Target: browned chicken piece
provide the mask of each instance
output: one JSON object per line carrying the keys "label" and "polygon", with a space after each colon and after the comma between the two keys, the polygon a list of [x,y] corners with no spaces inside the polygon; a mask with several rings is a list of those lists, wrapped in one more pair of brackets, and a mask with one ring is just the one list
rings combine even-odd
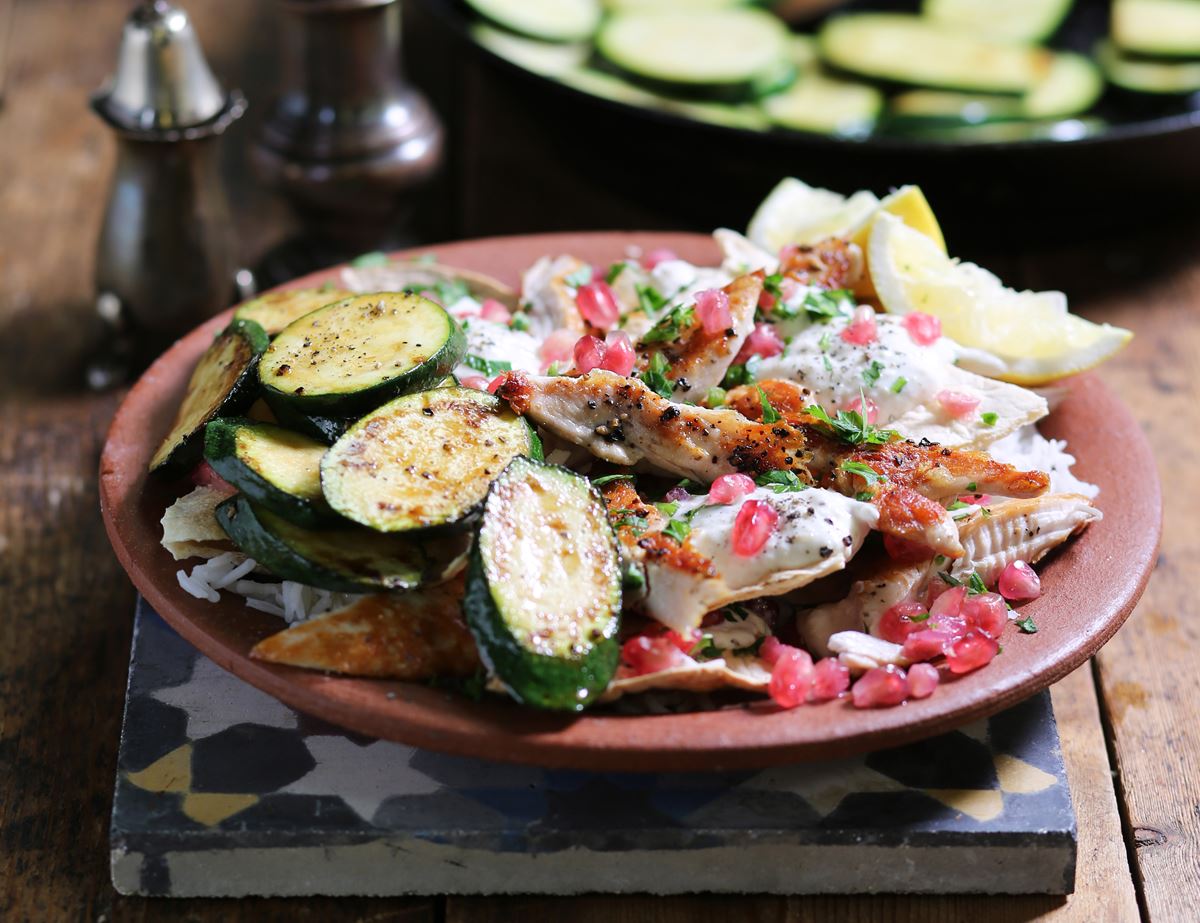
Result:
{"label": "browned chicken piece", "polygon": [[[1040,496],[1049,489],[1049,475],[1039,471],[1022,471],[980,452],[944,448],[933,443],[917,443],[896,439],[881,445],[849,446],[829,436],[820,422],[806,412],[809,402],[806,390],[792,381],[768,380],[753,386],[743,386],[729,391],[727,404],[750,419],[762,419],[762,396],[789,423],[803,430],[811,454],[808,463],[815,482],[850,496],[867,493],[880,512],[880,530],[955,557],[961,552],[956,525],[941,503],[968,492],[1026,499]],[[866,468],[880,477],[871,477]]]}
{"label": "browned chicken piece", "polygon": [[644,463],[659,471],[708,483],[720,475],[739,471],[752,474],[788,469],[807,482],[812,482],[806,466],[808,455],[802,431],[788,424],[769,425],[752,421],[728,408],[711,409],[674,403],[658,395],[639,380],[596,369],[580,377],[539,377],[520,372],[506,373],[496,393],[517,411],[566,441],[584,447],[597,457],[625,467]]}
{"label": "browned chicken piece", "polygon": [[814,245],[788,249],[781,255],[780,272],[803,284],[828,289],[846,289],[854,287],[863,274],[864,262],[862,251],[858,246],[840,238],[829,238]]}
{"label": "browned chicken piece", "polygon": [[637,347],[639,369],[645,371],[655,354],[661,354],[669,366],[667,377],[675,383],[676,392],[683,400],[693,394],[698,397],[720,383],[754,326],[755,312],[763,289],[764,275],[761,270],[736,278],[722,290],[728,296],[731,323],[729,327],[714,334],[706,332],[692,305],[681,305],[661,317],[658,323],[645,334]]}

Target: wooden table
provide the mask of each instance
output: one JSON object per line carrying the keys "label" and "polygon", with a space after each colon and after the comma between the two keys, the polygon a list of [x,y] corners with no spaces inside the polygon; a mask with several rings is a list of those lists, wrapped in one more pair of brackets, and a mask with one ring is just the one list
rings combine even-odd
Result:
{"label": "wooden table", "polygon": [[[85,111],[85,98],[111,67],[121,18],[130,4],[116,0],[0,0],[0,385],[0,585],[6,610],[0,617],[0,920],[392,920],[469,923],[516,918],[590,921],[841,920],[935,921],[1196,919],[1200,910],[1200,630],[1190,581],[1200,570],[1200,530],[1192,517],[1200,507],[1200,405],[1196,383],[1200,347],[1200,233],[1191,228],[1130,228],[1127,240],[1007,263],[1008,282],[1033,286],[1068,277],[1076,309],[1095,319],[1131,326],[1139,336],[1108,369],[1109,379],[1137,412],[1157,452],[1168,498],[1164,544],[1156,576],[1132,621],[1096,660],[1053,689],[1079,822],[1080,848],[1076,894],[1068,898],[653,898],[173,901],[120,898],[109,886],[107,828],[134,593],[110,551],[99,517],[95,473],[104,431],[120,394],[89,395],[80,388],[82,361],[99,334],[91,304],[91,255],[115,145],[103,127]],[[267,5],[234,0],[189,4],[217,71],[260,101],[269,72]],[[254,119],[233,131],[225,148],[226,171],[237,193],[239,234],[250,260],[275,242],[289,223],[282,206],[247,180],[244,150]],[[478,227],[464,208],[463,228]]]}

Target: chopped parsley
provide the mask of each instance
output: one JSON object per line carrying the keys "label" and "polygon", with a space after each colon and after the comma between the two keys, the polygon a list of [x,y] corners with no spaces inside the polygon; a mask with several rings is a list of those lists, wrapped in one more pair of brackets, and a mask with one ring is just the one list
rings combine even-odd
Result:
{"label": "chopped parsley", "polygon": [[908,616],[908,620],[911,622],[922,622],[927,621],[930,617],[930,612],[922,612],[924,613],[919,613]]}
{"label": "chopped parsley", "polygon": [[893,383],[890,388],[890,391],[895,394],[901,393],[907,384],[907,379],[900,375]]}
{"label": "chopped parsley", "polygon": [[608,269],[605,278],[606,283],[610,285],[616,281],[626,269],[628,265],[626,261],[619,261],[611,264]]}
{"label": "chopped parsley", "polygon": [[778,313],[779,309],[783,306],[781,302],[783,295],[781,283],[784,277],[782,273],[776,272],[765,277],[763,286],[765,291],[778,300],[774,310]]}
{"label": "chopped parsley", "polygon": [[602,486],[620,480],[635,480],[636,476],[632,474],[612,474],[595,478],[591,478],[591,483],[595,486]]}
{"label": "chopped parsley", "polygon": [[635,288],[640,310],[649,315],[657,314],[666,304],[668,300],[659,290],[650,285],[636,284]]}
{"label": "chopped parsley", "polygon": [[679,503],[676,501],[669,501],[667,502],[657,502],[653,504],[663,515],[669,518],[673,516],[678,509]]}
{"label": "chopped parsley", "polygon": [[846,290],[833,290],[827,291],[810,292],[805,295],[802,306],[812,320],[825,323],[834,318],[842,316],[841,302],[851,297],[851,293]]}
{"label": "chopped parsley", "polygon": [[973,493],[977,492],[978,487],[977,482],[972,482],[968,483],[967,488],[968,491]]}
{"label": "chopped parsley", "polygon": [[680,336],[681,330],[692,325],[695,320],[695,311],[694,306],[689,306],[678,305],[660,319],[641,339],[642,344],[674,341]]}
{"label": "chopped parsley", "polygon": [[938,571],[938,577],[947,584],[952,587],[957,587],[962,585],[960,580],[956,579],[947,571]]}
{"label": "chopped parsley", "polygon": [[781,420],[781,416],[772,406],[765,392],[761,386],[756,386],[760,402],[762,413],[762,422],[768,424],[773,424]]}
{"label": "chopped parsley", "polygon": [[647,369],[641,375],[642,379],[646,386],[663,398],[670,399],[674,389],[672,381],[666,377],[665,373],[669,367],[669,363],[661,353],[655,352],[651,358]]}
{"label": "chopped parsley", "polygon": [[663,527],[662,532],[681,544],[686,540],[691,530],[690,523],[684,520],[672,519]]}
{"label": "chopped parsley", "polygon": [[710,660],[715,659],[721,656],[721,651],[716,646],[711,634],[704,634],[696,644],[689,652],[689,656],[695,659],[706,660]]}
{"label": "chopped parsley", "polygon": [[563,277],[563,281],[571,287],[578,288],[591,282],[593,277],[593,268],[587,264],[584,265]]}
{"label": "chopped parsley", "polygon": [[704,486],[699,483],[689,478],[682,478],[675,486],[677,487],[693,493],[697,492],[696,488]]}
{"label": "chopped parsley", "polygon": [[729,367],[721,384],[723,388],[731,388],[754,383],[757,378],[757,368],[762,359],[757,356],[753,356],[744,364],[733,365]]}
{"label": "chopped parsley", "polygon": [[705,402],[709,408],[719,407],[725,404],[727,394],[724,388],[718,387],[712,387],[707,391]]}
{"label": "chopped parsley", "polygon": [[554,377],[560,376],[563,374],[557,361],[554,361],[548,366],[546,372],[547,376]]}
{"label": "chopped parsley", "polygon": [[538,433],[531,428],[530,435],[530,442],[529,457],[539,460],[544,459],[544,446]]}
{"label": "chopped parsley", "polygon": [[1031,615],[1015,622],[1016,626],[1024,633],[1030,634],[1037,633],[1038,629]]}
{"label": "chopped parsley", "polygon": [[806,412],[820,422],[835,438],[852,445],[882,445],[892,441],[898,434],[894,431],[879,428],[865,421],[861,415],[854,411],[839,410],[832,419],[820,405],[807,406]]}
{"label": "chopped parsley", "polygon": [[883,364],[876,360],[873,360],[868,368],[864,369],[860,375],[868,387],[876,385],[884,368]]}
{"label": "chopped parsley", "polygon": [[642,534],[648,526],[647,518],[638,514],[636,510],[625,508],[610,511],[610,517],[618,517],[613,523],[613,527],[617,529],[629,527],[638,535]]}
{"label": "chopped parsley", "polygon": [[797,492],[805,490],[807,486],[793,471],[776,470],[763,473],[754,480],[758,486],[767,487],[776,493]]}
{"label": "chopped parsley", "polygon": [[463,364],[487,376],[492,376],[505,371],[511,371],[512,367],[511,362],[502,360],[491,360],[472,354],[468,354],[462,360]]}
{"label": "chopped parsley", "polygon": [[510,329],[522,332],[528,332],[530,329],[530,324],[526,314],[518,312],[514,314],[509,325]]}
{"label": "chopped parsley", "polygon": [[748,646],[740,648],[733,649],[732,653],[737,656],[758,656],[762,645],[766,639],[766,635],[758,638]]}
{"label": "chopped parsley", "polygon": [[830,344],[830,335],[827,330],[821,337],[818,344],[821,352],[824,366],[827,372],[832,372],[833,368],[832,364],[827,354]]}
{"label": "chopped parsley", "polygon": [[352,260],[350,265],[354,268],[368,268],[388,265],[389,259],[386,253],[379,251],[374,251],[362,254]]}
{"label": "chopped parsley", "polygon": [[951,504],[947,508],[948,511],[956,511],[969,508],[970,504],[957,500]]}
{"label": "chopped parsley", "polygon": [[978,595],[988,592],[986,585],[977,572],[972,572],[969,577],[967,582],[969,594]]}
{"label": "chopped parsley", "polygon": [[998,420],[998,413],[994,412],[986,412],[981,414],[981,421],[988,426],[994,426]]}
{"label": "chopped parsley", "polygon": [[847,460],[842,462],[839,469],[861,477],[868,486],[873,486],[878,483],[888,480],[886,476],[877,472],[872,468],[864,463],[860,462]]}

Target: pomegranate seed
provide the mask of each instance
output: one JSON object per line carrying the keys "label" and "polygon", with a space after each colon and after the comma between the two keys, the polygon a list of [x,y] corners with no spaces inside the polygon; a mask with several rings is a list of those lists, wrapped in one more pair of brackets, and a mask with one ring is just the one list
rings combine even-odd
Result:
{"label": "pomegranate seed", "polygon": [[494,322],[506,324],[510,323],[512,319],[512,315],[508,308],[498,300],[491,298],[487,298],[481,303],[480,315],[483,319]]}
{"label": "pomegranate seed", "polygon": [[768,358],[778,355],[783,352],[785,345],[777,333],[773,324],[766,322],[759,322],[752,330],[735,359],[736,364],[744,363],[753,356]]}
{"label": "pomegranate seed", "polygon": [[778,511],[766,500],[749,499],[743,503],[736,517],[732,531],[732,548],[735,554],[741,557],[751,557],[759,553],[766,544],[778,521]]}
{"label": "pomegranate seed", "polygon": [[539,349],[539,357],[546,363],[565,362],[573,358],[573,350],[579,336],[576,332],[564,329],[554,331],[546,337]]}
{"label": "pomegranate seed", "polygon": [[[918,602],[902,601],[888,608],[882,615],[878,624],[879,636],[892,643],[902,644],[909,635],[927,628],[929,616],[925,607]],[[913,616],[925,616],[914,622]]]}
{"label": "pomegranate seed", "polygon": [[703,636],[699,629],[691,629],[686,636],[679,633],[673,630],[668,630],[661,635],[682,652],[687,654],[702,640]]}
{"label": "pomegranate seed", "polygon": [[807,652],[796,648],[790,648],[779,656],[774,665],[768,688],[770,696],[776,704],[783,708],[792,708],[803,704],[807,699],[813,682],[814,670],[812,658]]}
{"label": "pomegranate seed", "polygon": [[690,499],[691,495],[683,486],[675,486],[666,492],[664,499],[668,502],[678,502]]}
{"label": "pomegranate seed", "polygon": [[937,668],[927,663],[917,663],[910,667],[907,672],[910,698],[923,699],[929,697],[937,688],[940,678]]}
{"label": "pomegranate seed", "polygon": [[641,260],[641,264],[643,268],[649,271],[655,268],[661,263],[679,259],[678,255],[672,250],[668,248],[654,248],[644,254]]}
{"label": "pomegranate seed", "polygon": [[747,475],[738,473],[718,476],[713,482],[708,493],[707,503],[724,505],[731,504],[747,494],[753,493],[756,488],[754,480]]}
{"label": "pomegranate seed", "polygon": [[848,410],[859,414],[868,423],[877,423],[879,415],[879,409],[876,403],[868,398],[864,398],[860,395],[848,404]]}
{"label": "pomegranate seed", "polygon": [[619,308],[614,294],[608,284],[602,280],[596,280],[579,287],[576,294],[576,303],[582,317],[592,326],[602,330],[607,330],[614,326],[619,317]]}
{"label": "pomegranate seed", "polygon": [[858,708],[890,707],[901,704],[908,696],[908,684],[905,671],[891,664],[869,670],[855,682],[852,688],[853,705]]}
{"label": "pomegranate seed", "polygon": [[961,613],[968,625],[990,638],[998,638],[1008,622],[1008,610],[1002,597],[996,593],[984,593],[966,597],[962,605]]}
{"label": "pomegranate seed", "polygon": [[1006,566],[1000,575],[997,586],[1000,594],[1006,599],[1013,600],[1021,600],[1034,599],[1041,595],[1041,586],[1039,576],[1027,562],[1017,560]]}
{"label": "pomegranate seed", "polygon": [[488,381],[483,375],[468,375],[460,378],[460,384],[464,387],[482,391],[488,389],[489,385]]}
{"label": "pomegranate seed", "polygon": [[600,367],[627,378],[633,370],[636,360],[636,353],[629,335],[624,331],[616,330],[608,333],[604,343],[605,348]]}
{"label": "pomegranate seed", "polygon": [[998,654],[999,646],[995,640],[977,632],[968,632],[965,636],[955,642],[945,651],[947,664],[951,672],[957,674],[965,674],[988,664]]}
{"label": "pomegranate seed", "polygon": [[958,501],[964,503],[971,505],[985,506],[992,502],[993,496],[986,494],[963,494],[958,497]]}
{"label": "pomegranate seed", "polygon": [[955,634],[948,631],[933,629],[928,629],[911,633],[903,642],[902,656],[911,661],[925,661],[933,659],[944,654],[958,639]]}
{"label": "pomegranate seed", "polygon": [[506,379],[506,375],[502,373],[502,374],[495,377],[487,386],[487,391],[492,394],[495,394],[501,385]]}
{"label": "pomegranate seed", "polygon": [[933,550],[922,543],[906,539],[890,534],[884,534],[883,542],[886,553],[894,560],[903,563],[914,563],[928,559],[934,556]]}
{"label": "pomegranate seed", "polygon": [[191,473],[190,480],[194,485],[219,489],[226,489],[233,490],[232,486],[217,474],[206,460],[197,464]]}
{"label": "pomegranate seed", "polygon": [[758,302],[758,306],[761,310],[769,312],[773,310],[777,300],[775,295],[770,292],[765,287],[760,294]]}
{"label": "pomegranate seed", "polygon": [[919,345],[926,346],[930,345],[937,341],[942,334],[942,326],[939,318],[922,312],[913,312],[904,316],[901,322],[912,340]]}
{"label": "pomegranate seed", "polygon": [[573,349],[575,368],[581,374],[585,374],[602,365],[605,351],[604,343],[596,337],[585,335],[576,342]]}
{"label": "pomegranate seed", "polygon": [[981,404],[981,397],[969,393],[947,389],[938,392],[934,397],[947,413],[956,418],[962,418],[972,413]]}
{"label": "pomegranate seed", "polygon": [[833,700],[846,691],[850,685],[850,676],[848,668],[835,658],[829,657],[820,660],[815,664],[811,688],[808,698],[809,702],[820,702]]}
{"label": "pomegranate seed", "polygon": [[929,610],[932,618],[936,620],[946,616],[955,617],[960,615],[963,603],[967,594],[967,588],[963,586],[957,586],[949,589],[939,595],[933,602]]}
{"label": "pomegranate seed", "polygon": [[695,297],[695,306],[696,314],[702,324],[705,334],[711,337],[721,333],[732,327],[732,317],[729,298],[726,292],[718,289],[709,289],[697,293]]}
{"label": "pomegranate seed", "polygon": [[867,345],[875,341],[878,337],[878,332],[874,310],[868,306],[859,306],[855,311],[849,324],[841,331],[840,336],[844,341],[857,345]]}
{"label": "pomegranate seed", "polygon": [[658,672],[685,664],[688,659],[687,655],[665,635],[654,637],[640,635],[629,639],[622,645],[621,658],[630,668],[635,676]]}
{"label": "pomegranate seed", "polygon": [[779,641],[778,637],[771,635],[765,638],[759,648],[759,657],[768,664],[773,666],[782,655],[790,651],[798,649]]}

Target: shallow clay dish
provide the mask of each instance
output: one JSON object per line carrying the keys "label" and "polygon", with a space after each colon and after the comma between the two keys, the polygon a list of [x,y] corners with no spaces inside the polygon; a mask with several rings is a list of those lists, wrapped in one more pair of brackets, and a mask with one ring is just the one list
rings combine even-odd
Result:
{"label": "shallow clay dish", "polygon": [[[117,412],[101,460],[101,500],[106,526],[118,557],[141,593],[174,628],[222,667],[294,707],[360,733],[432,749],[490,759],[599,770],[696,770],[758,767],[794,761],[831,758],[933,735],[1005,708],[1060,679],[1097,651],[1123,623],[1143,590],[1156,557],[1161,525],[1161,499],[1154,461],[1135,419],[1094,374],[1071,380],[1067,398],[1041,426],[1046,435],[1068,439],[1081,477],[1100,485],[1104,519],[1056,554],[1042,570],[1045,595],[1021,609],[1036,619],[1038,634],[1005,633],[1003,654],[983,670],[943,684],[932,698],[889,709],[858,711],[844,701],[781,712],[767,701],[684,715],[622,716],[599,713],[573,717],[539,712],[496,697],[479,702],[419,684],[337,677],[249,660],[248,653],[258,640],[283,628],[282,620],[247,608],[241,598],[225,594],[217,605],[196,599],[181,590],[174,575],[179,566],[161,546],[159,520],[176,487],[147,477],[146,463],[169,424],[196,359],[229,317],[215,318],[176,343],[136,383]],[[516,286],[521,270],[546,253],[571,253],[600,265],[625,255],[626,246],[668,247],[696,263],[715,263],[720,259],[711,238],[685,234],[597,233],[500,238],[432,247],[440,262],[488,273]],[[332,269],[292,282],[289,287],[318,285],[337,274]]]}

